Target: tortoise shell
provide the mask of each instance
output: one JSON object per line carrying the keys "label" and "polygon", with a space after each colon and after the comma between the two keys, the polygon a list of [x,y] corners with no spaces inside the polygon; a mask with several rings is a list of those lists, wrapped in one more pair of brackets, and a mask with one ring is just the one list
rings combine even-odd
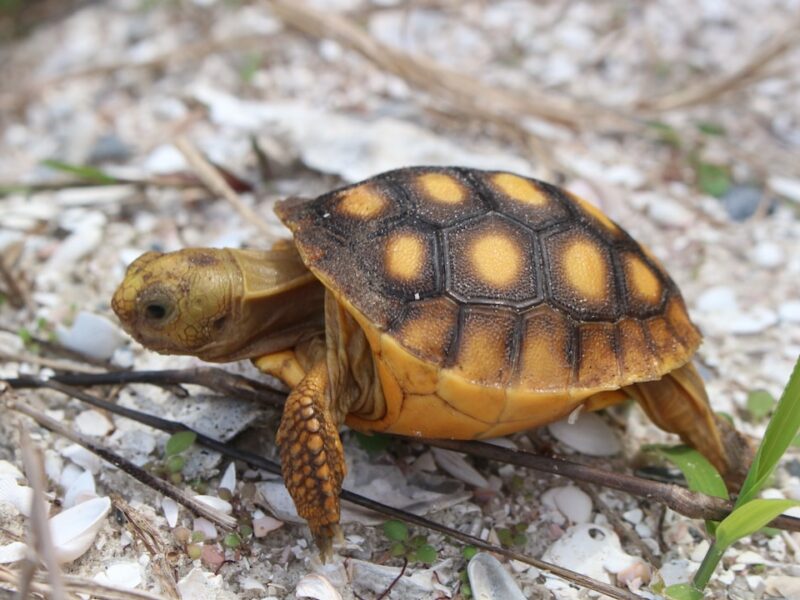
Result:
{"label": "tortoise shell", "polygon": [[[677,286],[650,253],[593,205],[554,185],[508,173],[461,168],[419,168],[391,171],[311,200],[292,198],[275,208],[292,232],[303,261],[364,328],[380,369],[389,369],[405,405],[415,395],[421,398],[418,412],[425,413],[425,403],[481,395],[472,405],[453,409],[488,424],[529,420],[535,424],[555,419],[592,394],[658,378],[686,363],[699,345],[700,335],[688,316]],[[407,421],[425,420],[409,413]],[[491,434],[522,428],[516,425]],[[387,395],[387,377],[380,376]]]}

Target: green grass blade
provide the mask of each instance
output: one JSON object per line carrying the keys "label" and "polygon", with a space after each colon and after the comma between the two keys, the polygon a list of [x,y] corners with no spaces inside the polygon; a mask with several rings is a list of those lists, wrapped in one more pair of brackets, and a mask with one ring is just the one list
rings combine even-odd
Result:
{"label": "green grass blade", "polygon": [[676,584],[669,586],[664,589],[664,593],[666,597],[672,600],[703,600],[703,593],[695,588],[691,584],[685,583],[681,584]]}
{"label": "green grass blade", "polygon": [[718,525],[716,532],[716,539],[715,544],[724,550],[739,539],[754,533],[766,525],[776,517],[790,508],[800,506],[800,501],[781,499],[755,499],[738,507],[722,521]]}
{"label": "green grass blade", "polygon": [[736,508],[754,499],[761,488],[771,475],[776,467],[781,457],[795,438],[800,428],[800,358],[798,358],[791,376],[768,425],[763,439],[759,447],[752,465],[736,502]]}
{"label": "green grass blade", "polygon": [[684,445],[674,446],[656,445],[651,448],[677,466],[681,471],[686,479],[689,488],[694,491],[721,498],[728,499],[729,495],[723,479],[707,459],[694,449]]}
{"label": "green grass blade", "polygon": [[91,166],[81,165],[75,165],[55,160],[43,160],[42,164],[52,169],[73,175],[82,180],[94,183],[103,184],[112,184],[119,183],[117,179],[107,174],[101,170]]}

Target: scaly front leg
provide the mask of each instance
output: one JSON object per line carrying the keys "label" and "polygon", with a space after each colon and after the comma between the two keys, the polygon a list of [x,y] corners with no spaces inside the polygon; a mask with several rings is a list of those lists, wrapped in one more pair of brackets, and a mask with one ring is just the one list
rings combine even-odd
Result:
{"label": "scaly front leg", "polygon": [[328,373],[324,359],[317,362],[289,395],[287,399],[277,437],[281,458],[283,478],[299,513],[307,521],[324,560],[332,555],[332,539],[339,534],[340,503],[339,496],[346,469],[343,450],[336,421],[331,409]]}

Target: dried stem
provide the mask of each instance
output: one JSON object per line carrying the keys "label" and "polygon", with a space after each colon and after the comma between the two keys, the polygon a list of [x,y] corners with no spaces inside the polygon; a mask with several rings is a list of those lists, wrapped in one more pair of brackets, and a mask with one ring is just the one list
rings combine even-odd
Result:
{"label": "dried stem", "polygon": [[[708,520],[722,520],[731,512],[733,504],[727,501],[689,490],[683,487],[585,465],[556,456],[545,457],[520,450],[513,450],[481,442],[472,441],[427,439],[427,444],[479,457],[516,465],[586,483],[599,485],[658,502],[687,517]],[[26,377],[5,380],[11,388],[48,387],[63,392],[98,407],[173,433],[185,429],[182,425],[148,415],[104,401],[67,385],[105,385],[125,383],[176,384],[198,384],[228,395],[281,407],[286,395],[260,382],[216,368],[129,372],[115,372],[99,374],[57,375],[47,381]],[[789,531],[800,531],[800,519],[781,515],[769,525]]]}
{"label": "dried stem", "polygon": [[270,239],[274,237],[274,233],[267,225],[263,218],[249,206],[242,201],[217,168],[212,165],[187,138],[181,136],[176,139],[175,145],[181,152],[203,182],[211,191],[224,197],[235,209],[246,223],[254,225]]}
{"label": "dried stem", "polygon": [[[62,575],[65,586],[71,594],[85,594],[101,600],[163,600],[163,597],[141,591],[119,588],[115,586],[80,577],[68,575]],[[42,582],[42,576],[38,575],[32,583],[31,591],[47,597],[53,597],[53,591],[51,586]],[[17,577],[16,570],[0,565],[0,583],[14,585]],[[0,588],[0,598],[5,598],[2,594],[6,591]]]}
{"label": "dried stem", "polygon": [[[56,600],[64,600],[66,595],[60,567],[52,541],[52,536],[48,519],[48,509],[45,500],[46,479],[41,454],[35,447],[26,428],[20,431],[20,445],[25,474],[33,490],[31,504],[29,545],[34,548],[47,569],[47,581],[51,588],[51,599]],[[30,572],[31,578],[35,572]]]}
{"label": "dried stem", "polygon": [[591,120],[595,127],[600,120],[610,121],[616,126],[630,126],[630,120],[611,109],[561,96],[556,97],[528,83],[523,94],[494,85],[489,85],[468,75],[442,67],[428,58],[417,58],[393,49],[377,40],[347,17],[330,11],[320,11],[298,0],[270,0],[269,4],[277,15],[288,25],[308,35],[319,38],[330,38],[356,51],[385,71],[403,79],[410,85],[420,89],[445,102],[461,113],[485,120],[507,122],[510,117],[518,124],[521,117],[534,117],[576,129]]}
{"label": "dried stem", "polygon": [[[608,596],[624,600],[634,600],[639,597],[630,592],[592,579],[579,573],[492,544],[474,536],[469,535],[408,512],[388,506],[344,489],[340,495],[341,499],[375,511],[388,517],[397,519],[435,531],[468,544],[527,564]],[[219,452],[228,457],[245,462],[254,467],[277,475],[281,473],[280,466],[276,463],[260,456],[232,447],[195,431],[197,436],[196,443]],[[97,398],[93,398],[92,405],[105,407],[109,410],[165,431],[182,431],[191,430],[179,424],[150,415],[146,415],[118,407],[112,403],[108,403]],[[24,413],[33,418],[43,426],[78,443],[81,436],[77,436],[39,411],[19,403],[11,403],[11,408]],[[120,463],[126,462],[107,449],[92,443],[84,446],[105,460],[123,468]],[[59,383],[59,390],[83,400],[87,395],[83,393],[73,394],[68,386]],[[153,478],[141,481],[148,486]],[[164,493],[160,486],[156,490]]]}
{"label": "dried stem", "polygon": [[84,436],[71,431],[45,414],[22,402],[12,401],[7,407],[27,415],[46,428],[80,445],[149,487],[171,498],[191,511],[204,517],[223,528],[227,530],[234,529],[237,524],[236,520],[228,515],[223,514],[198,501],[179,488],[154,476],[122,457]]}
{"label": "dried stem", "polygon": [[711,81],[688,87],[662,97],[640,102],[640,108],[653,111],[662,112],[688,107],[709,102],[729,92],[751,84],[761,78],[761,74],[766,74],[765,67],[794,47],[800,39],[800,18],[795,18],[781,33],[773,37],[743,65],[732,73]]}

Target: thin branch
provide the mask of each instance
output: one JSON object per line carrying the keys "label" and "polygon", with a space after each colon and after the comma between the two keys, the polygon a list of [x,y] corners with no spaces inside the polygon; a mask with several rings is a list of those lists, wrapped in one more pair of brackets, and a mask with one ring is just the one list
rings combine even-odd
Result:
{"label": "thin branch", "polygon": [[[347,490],[342,490],[340,496],[342,500],[351,502],[389,517],[394,518],[435,531],[468,544],[530,565],[595,591],[623,600],[637,600],[638,596],[628,591],[595,580],[577,572],[497,546],[478,538],[405,511],[388,506]],[[245,462],[254,467],[280,476],[281,472],[280,466],[275,462],[260,456],[232,447],[195,431],[197,436],[196,443],[221,453],[228,457]],[[23,404],[11,402],[10,407],[32,417],[43,426],[78,443],[79,437],[42,413]],[[166,431],[193,431],[181,425],[150,415],[132,415],[130,410],[125,409],[126,416]],[[102,458],[118,466],[122,459],[106,449],[96,444],[84,446]],[[113,407],[122,408],[95,398],[94,405],[109,404],[109,410],[115,412]],[[152,478],[148,478],[144,485],[149,485]],[[82,400],[85,394],[74,396]],[[60,384],[62,388],[69,388]]]}
{"label": "thin branch", "polygon": [[67,391],[57,385],[81,386],[114,385],[136,383],[144,383],[162,386],[169,385],[191,384],[205,387],[224,395],[228,395],[262,404],[267,404],[279,408],[283,406],[286,394],[264,383],[214,367],[198,367],[200,368],[153,371],[121,371],[86,374],[57,374],[45,380],[27,376],[3,380],[12,388],[19,389],[49,387],[73,395],[91,404],[93,397],[73,388]]}
{"label": "thin branch", "polygon": [[51,588],[51,599],[56,600],[65,600],[66,594],[60,567],[53,544],[48,517],[48,509],[45,500],[46,479],[41,454],[35,447],[26,428],[20,431],[20,445],[25,474],[33,490],[31,502],[30,527],[30,544],[36,549],[38,556],[44,564],[47,570],[47,581]]}
{"label": "thin branch", "polygon": [[655,99],[641,101],[638,106],[646,110],[661,112],[688,107],[709,102],[729,92],[753,83],[761,79],[766,72],[764,68],[793,48],[800,40],[800,18],[794,18],[782,32],[773,37],[744,64],[734,72],[711,81],[698,84]]}
{"label": "thin branch", "polygon": [[411,86],[421,89],[446,102],[460,112],[490,121],[510,117],[518,123],[520,118],[527,117],[542,119],[573,128],[578,128],[591,120],[595,124],[602,119],[613,122],[615,126],[630,126],[631,120],[611,109],[561,96],[557,97],[537,88],[531,84],[527,85],[523,94],[494,85],[489,85],[468,75],[448,69],[427,58],[418,58],[393,49],[377,40],[347,17],[329,10],[320,11],[299,0],[270,0],[269,3],[276,15],[288,25],[316,38],[330,38],[354,50],[385,71],[403,79]]}
{"label": "thin branch", "polygon": [[236,519],[222,513],[195,499],[179,488],[154,476],[122,457],[116,454],[85,436],[73,432],[45,414],[24,403],[17,401],[12,401],[7,405],[11,410],[15,410],[29,416],[42,426],[80,445],[149,487],[174,500],[196,514],[200,515],[227,530],[233,530],[237,525]]}
{"label": "thin branch", "polygon": [[[732,511],[732,503],[724,500],[689,490],[683,487],[585,465],[556,456],[543,456],[475,441],[425,439],[426,444],[487,459],[520,466],[586,483],[598,485],[664,504],[672,510],[686,517],[709,520],[722,520]],[[199,368],[180,370],[149,371],[78,375],[57,375],[46,381],[30,377],[23,377],[5,380],[10,387],[17,389],[33,387],[48,387],[73,396],[97,407],[172,433],[184,430],[183,426],[102,400],[65,384],[80,385],[101,385],[125,383],[148,383],[156,385],[184,383],[202,385],[225,394],[281,407],[286,395],[260,382],[216,368]],[[769,525],[790,531],[800,531],[800,519],[781,515]],[[224,452],[224,446],[215,449]]]}
{"label": "thin branch", "polygon": [[183,155],[209,190],[225,198],[235,209],[246,223],[254,225],[270,239],[274,237],[274,231],[270,229],[263,218],[249,206],[242,201],[217,168],[212,165],[187,138],[180,136],[175,141],[175,145]]}
{"label": "thin branch", "polygon": [[[72,593],[90,595],[94,598],[105,600],[163,600],[163,597],[142,591],[121,588],[81,577],[67,575],[63,575],[65,587]],[[52,598],[52,587],[42,582],[43,577],[38,574],[32,587],[32,591]],[[0,582],[14,585],[16,578],[16,571],[0,564]],[[4,591],[0,589],[0,599]]]}

